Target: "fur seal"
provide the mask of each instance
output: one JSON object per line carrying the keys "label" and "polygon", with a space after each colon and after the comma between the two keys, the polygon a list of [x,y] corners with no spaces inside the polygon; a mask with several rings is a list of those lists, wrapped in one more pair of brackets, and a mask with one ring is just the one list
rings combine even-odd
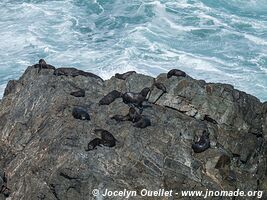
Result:
{"label": "fur seal", "polygon": [[51,69],[55,70],[56,68],[53,66],[46,63],[44,59],[40,59],[37,65],[36,63],[34,66],[34,68],[38,68],[38,74],[41,70],[42,69]]}
{"label": "fur seal", "polygon": [[94,139],[88,143],[88,148],[84,151],[90,151],[96,149],[97,146],[100,146],[101,148],[102,140],[100,138],[96,138]]}
{"label": "fur seal", "polygon": [[133,125],[133,126],[137,128],[145,128],[149,126],[151,126],[151,122],[150,119],[146,118],[147,117],[143,117],[138,121]]}
{"label": "fur seal", "polygon": [[114,90],[112,91],[105,96],[99,101],[99,105],[108,105],[114,101],[118,98],[121,97],[122,93],[117,91],[118,90]]}
{"label": "fur seal", "polygon": [[130,107],[129,112],[126,116],[120,115],[116,115],[111,118],[111,119],[115,119],[115,120],[120,122],[121,121],[129,121],[134,122],[134,123],[138,121],[142,118],[141,114],[137,111],[136,111],[134,107]]}
{"label": "fur seal", "polygon": [[210,148],[210,144],[209,133],[205,130],[204,130],[201,137],[200,137],[199,141],[196,142],[192,144],[192,149],[193,149],[195,153],[199,153],[203,152],[209,148]]}
{"label": "fur seal", "polygon": [[122,74],[117,73],[115,74],[115,78],[123,80],[127,80],[125,79],[127,78],[133,74],[137,73],[135,72],[137,71],[130,71],[126,72]]}
{"label": "fur seal", "polygon": [[80,89],[76,91],[70,93],[70,95],[77,97],[85,97],[85,90],[84,89]]}
{"label": "fur seal", "polygon": [[158,89],[162,91],[163,93],[167,93],[167,90],[164,84],[159,82],[155,82],[153,85]]}
{"label": "fur seal", "polygon": [[103,129],[95,129],[94,131],[96,134],[99,133],[101,134],[102,143],[100,144],[104,144],[102,145],[109,147],[114,147],[116,145],[116,141],[117,141],[113,135],[108,131]]}
{"label": "fur seal", "polygon": [[122,95],[123,102],[127,104],[132,104],[138,107],[142,107],[142,103],[146,100],[147,94],[151,91],[150,89],[146,87],[147,88],[142,89],[140,93],[127,92]]}
{"label": "fur seal", "polygon": [[86,120],[90,120],[90,117],[86,109],[81,107],[74,107],[72,113],[72,114],[75,119]]}
{"label": "fur seal", "polygon": [[79,70],[75,68],[66,68],[62,67],[64,68],[59,68],[55,69],[54,74],[54,75],[59,76],[70,76],[75,77],[80,75],[81,76],[90,77],[98,79],[102,81],[103,82],[104,80],[100,77],[92,73],[83,71],[81,70]]}
{"label": "fur seal", "polygon": [[154,86],[158,89],[162,91],[162,94],[160,95],[159,96],[153,103],[154,104],[161,98],[164,93],[167,93],[167,90],[164,84],[159,82],[156,82],[152,85]]}
{"label": "fur seal", "polygon": [[170,70],[167,74],[167,78],[172,78],[170,77],[175,76],[180,77],[178,76],[185,77],[186,75],[187,74],[183,71],[177,69],[174,69]]}

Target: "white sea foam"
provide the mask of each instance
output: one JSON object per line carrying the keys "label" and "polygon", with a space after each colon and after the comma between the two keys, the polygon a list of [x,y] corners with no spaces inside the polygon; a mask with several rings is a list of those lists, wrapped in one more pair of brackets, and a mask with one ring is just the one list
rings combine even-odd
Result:
{"label": "white sea foam", "polygon": [[179,1],[139,0],[131,0],[101,1],[97,0],[79,1],[68,0],[64,1],[34,1],[2,0],[0,6],[0,84],[5,85],[8,80],[18,78],[28,65],[36,63],[40,58],[45,58],[47,62],[58,67],[63,66],[75,67],[95,73],[106,79],[118,72],[121,73],[129,70],[133,70],[150,75],[156,76],[173,68],[179,68],[184,70],[195,78],[204,79],[216,82],[220,81],[234,84],[237,88],[242,89],[259,97],[263,100],[267,100],[266,81],[267,28],[266,7],[266,0],[250,0],[245,2],[241,0],[216,1],[184,0]]}
{"label": "white sea foam", "polygon": [[263,45],[267,46],[267,40],[262,39],[258,37],[248,34],[244,34],[245,38],[246,38],[258,45]]}
{"label": "white sea foam", "polygon": [[2,99],[6,85],[7,84],[1,84],[0,87],[0,99]]}

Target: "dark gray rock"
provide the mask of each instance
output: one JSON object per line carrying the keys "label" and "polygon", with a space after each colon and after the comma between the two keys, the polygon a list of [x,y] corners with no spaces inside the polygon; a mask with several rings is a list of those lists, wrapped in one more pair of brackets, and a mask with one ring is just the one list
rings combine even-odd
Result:
{"label": "dark gray rock", "polygon": [[[7,184],[10,189],[12,199],[44,199],[48,200],[63,199],[73,199],[82,200],[95,199],[92,194],[92,189],[99,189],[102,193],[105,189],[114,190],[126,189],[139,192],[145,188],[153,190],[161,189],[178,191],[185,190],[234,190],[238,188],[245,191],[254,190],[267,190],[266,140],[267,136],[267,106],[254,97],[243,92],[234,89],[231,85],[210,83],[193,79],[189,75],[183,76],[174,76],[167,78],[166,74],[159,75],[155,80],[151,77],[135,73],[123,80],[114,77],[104,82],[97,78],[79,70],[70,69],[58,70],[55,77],[53,69],[44,69],[39,72],[31,65],[19,80],[10,83],[0,104],[0,168],[8,173],[8,180]],[[117,123],[110,119],[114,115],[126,116],[130,111],[128,105],[124,104],[121,98],[116,99],[109,105],[99,106],[98,101],[114,89],[122,93],[129,92],[136,93],[147,87],[151,88],[152,92],[142,114],[151,120],[152,125],[142,129],[135,128],[132,122],[128,121]],[[107,145],[90,152],[84,151],[89,142],[96,138],[101,138],[93,131],[100,128],[108,130],[116,140],[116,145],[111,148]],[[195,140],[202,135],[203,130],[209,131],[210,147],[203,153],[195,154],[191,147]],[[90,113],[90,120],[75,120],[72,115],[72,108],[81,106]],[[78,88],[83,88],[86,93],[85,97],[79,99],[69,94]],[[152,86],[155,81],[161,83],[166,87],[167,93],[162,94],[161,90]],[[147,199],[139,195],[134,199]],[[125,199],[125,197],[113,197],[112,199]],[[97,199],[106,199],[98,195]],[[5,197],[0,193],[0,199]]]}

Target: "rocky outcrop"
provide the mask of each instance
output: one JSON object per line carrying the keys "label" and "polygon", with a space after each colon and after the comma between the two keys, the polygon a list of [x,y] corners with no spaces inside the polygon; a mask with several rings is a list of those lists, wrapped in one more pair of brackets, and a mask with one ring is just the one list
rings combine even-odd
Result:
{"label": "rocky outcrop", "polygon": [[[267,106],[256,98],[238,90],[227,84],[207,83],[202,80],[196,80],[187,75],[167,77],[164,73],[155,78],[139,74],[133,73],[124,80],[113,77],[103,82],[100,78],[90,73],[64,68],[64,73],[56,73],[53,68],[45,68],[39,69],[31,65],[19,80],[9,82],[0,105],[0,148],[1,154],[0,167],[6,172],[7,180],[7,187],[11,190],[10,199],[45,199],[50,200],[73,199],[77,200],[100,199],[106,199],[99,194],[96,198],[92,194],[93,189],[97,189],[102,193],[105,189],[114,190],[127,190],[137,191],[137,195],[134,199],[150,199],[138,195],[142,189],[156,190],[161,189],[178,191],[185,190],[234,190],[238,189],[246,191],[267,190],[266,146],[267,132]],[[138,128],[129,120],[119,122],[111,118],[115,115],[127,116],[130,106],[124,103],[121,98],[116,98],[110,105],[100,105],[99,101],[110,92],[114,90],[121,92],[139,92],[147,86],[151,89],[148,102],[144,102],[142,116],[150,120],[151,126],[144,128]],[[116,147],[101,145],[90,151],[86,151],[89,142],[102,136],[96,134],[95,129],[105,129],[116,138]],[[193,153],[192,144],[202,135],[204,130],[209,132],[210,148],[201,153]],[[86,119],[73,117],[73,109],[78,107],[89,113]],[[153,86],[155,82],[160,82],[166,87],[167,93]],[[83,91],[83,95],[70,95],[77,91]],[[183,199],[180,195],[167,198],[170,199]],[[107,199],[124,199],[125,197],[113,197]],[[67,76],[74,71],[75,75]]]}

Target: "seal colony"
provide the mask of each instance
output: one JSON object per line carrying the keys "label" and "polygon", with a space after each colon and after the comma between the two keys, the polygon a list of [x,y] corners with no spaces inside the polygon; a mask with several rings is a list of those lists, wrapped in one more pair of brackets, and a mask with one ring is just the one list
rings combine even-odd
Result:
{"label": "seal colony", "polygon": [[[141,74],[132,74],[124,80],[113,77],[103,83],[98,79],[79,75],[74,77],[62,75],[58,76],[54,75],[54,69],[46,69],[42,63],[42,67],[38,74],[39,69],[30,65],[21,78],[9,87],[13,89],[2,99],[0,117],[0,129],[2,133],[1,149],[2,153],[2,166],[6,173],[6,177],[2,176],[3,184],[11,190],[10,198],[23,198],[31,197],[35,199],[55,198],[66,199],[70,198],[81,199],[88,193],[88,189],[98,188],[100,182],[110,184],[119,177],[121,181],[114,183],[130,190],[132,182],[137,189],[141,182],[147,187],[154,183],[161,186],[162,178],[166,181],[163,186],[173,190],[183,183],[192,189],[197,188],[204,189],[237,188],[245,181],[249,182],[244,187],[254,188],[258,186],[257,180],[264,173],[265,161],[265,148],[266,140],[262,137],[266,135],[267,103],[262,103],[256,98],[247,94],[240,92],[237,100],[235,94],[239,91],[217,83],[206,83],[200,80],[196,80],[188,75],[167,77],[167,72],[154,77]],[[145,87],[150,90],[141,105],[122,101],[122,95],[128,93],[141,94]],[[114,90],[119,95],[106,105],[98,105],[101,99]],[[133,183],[132,179],[140,178],[140,172],[147,180]],[[0,199],[4,199],[4,193],[9,190],[3,187]],[[26,175],[26,181],[21,175]],[[40,178],[45,181],[37,182]],[[262,132],[262,136],[255,135]],[[258,166],[261,171],[257,172]]]}
{"label": "seal colony", "polygon": [[[152,125],[151,120],[146,116],[142,116],[143,108],[143,103],[148,101],[150,97],[152,88],[156,88],[162,91],[162,94],[151,104],[155,104],[167,91],[167,88],[163,83],[159,82],[154,82],[152,86],[143,88],[139,93],[131,92],[122,92],[115,90],[110,92],[100,99],[98,105],[101,106],[105,105],[107,106],[114,102],[117,98],[122,98],[122,102],[129,106],[129,111],[127,115],[115,115],[110,119],[120,122],[128,121],[132,122],[134,127],[142,129],[148,127]],[[44,59],[40,59],[38,64],[35,64],[33,67],[38,69],[38,73],[43,69],[50,69],[54,70],[54,76],[69,76],[73,77],[80,76],[91,77],[99,80],[103,82],[102,78],[92,73],[79,70],[75,68],[56,68],[53,66],[46,63]],[[94,132],[96,134],[100,134],[102,138],[95,138],[88,143],[86,151],[90,151],[95,149],[99,146],[103,146],[112,147],[116,146],[117,141],[113,135],[109,131],[102,129],[95,129]],[[195,153],[201,153],[210,148],[210,142],[209,135],[208,131],[204,130],[202,135],[199,140],[192,143],[192,148]],[[81,107],[74,107],[72,111],[72,115],[75,119],[84,120],[92,120],[88,112],[84,107],[80,106]],[[171,69],[167,74],[167,79],[173,77],[187,77],[186,73],[180,70],[176,69]],[[115,78],[125,81],[127,78],[136,73],[135,71],[129,71],[122,74],[116,73]],[[85,97],[85,90],[81,89],[69,93],[75,97]],[[218,123],[207,115],[205,115],[204,120],[214,124]]]}

